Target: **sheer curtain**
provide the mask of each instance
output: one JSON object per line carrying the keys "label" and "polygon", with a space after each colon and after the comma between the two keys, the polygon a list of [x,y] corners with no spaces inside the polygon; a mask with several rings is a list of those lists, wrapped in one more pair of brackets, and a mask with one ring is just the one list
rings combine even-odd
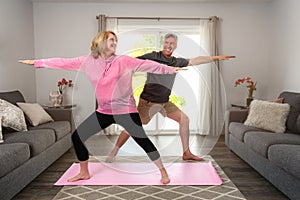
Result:
{"label": "sheer curtain", "polygon": [[[225,103],[225,93],[222,78],[220,74],[218,61],[214,62],[203,65],[199,68],[200,73],[202,73],[204,78],[200,83],[199,100],[200,111],[198,117],[199,121],[198,122],[199,133],[204,135],[217,136],[221,134],[224,123]],[[208,55],[213,56],[218,55],[218,43],[217,39],[218,27],[218,17],[210,17],[210,21],[200,21],[200,43],[201,49],[204,49]]]}
{"label": "sheer curtain", "polygon": [[[166,30],[162,32],[169,32],[169,30],[178,34],[185,35],[193,34],[197,33],[199,36],[200,55],[209,56],[218,55],[217,40],[218,17],[213,17],[202,19],[193,19],[189,20],[183,19],[144,19],[132,18],[124,19],[115,17],[106,17],[103,15],[99,15],[98,18],[99,31],[107,30],[111,30],[118,34],[142,29],[147,31]],[[198,113],[194,116],[189,117],[196,117],[196,132],[202,135],[207,135],[216,136],[220,134],[224,123],[224,94],[225,94],[220,75],[218,62],[195,66],[195,70],[200,74],[198,83],[199,85],[199,90],[197,93],[197,101]],[[118,126],[114,126],[106,130],[106,134],[112,134],[115,132],[120,132]],[[183,57],[187,57],[184,54]]]}

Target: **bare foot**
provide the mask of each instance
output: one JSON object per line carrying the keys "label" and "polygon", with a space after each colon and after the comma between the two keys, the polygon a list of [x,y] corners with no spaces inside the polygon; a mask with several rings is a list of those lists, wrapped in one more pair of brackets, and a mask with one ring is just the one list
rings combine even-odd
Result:
{"label": "bare foot", "polygon": [[116,146],[107,157],[105,161],[105,162],[110,163],[112,163],[119,150],[118,146],[117,148]]}
{"label": "bare foot", "polygon": [[170,179],[168,175],[166,170],[164,169],[166,168],[162,168],[160,169],[161,175],[161,182],[162,184],[166,184],[170,183]]}
{"label": "bare foot", "polygon": [[80,173],[74,177],[71,178],[66,181],[71,182],[75,182],[81,180],[85,180],[90,179],[90,175],[88,174],[82,174]]}
{"label": "bare foot", "polygon": [[161,182],[162,184],[166,184],[170,183],[170,180],[168,176],[166,177],[162,177]]}
{"label": "bare foot", "polygon": [[189,152],[190,153],[185,152],[182,157],[183,160],[188,161],[203,161],[204,159],[197,156]]}
{"label": "bare foot", "polygon": [[107,163],[112,163],[114,159],[114,156],[110,155],[108,156],[107,157],[105,161]]}

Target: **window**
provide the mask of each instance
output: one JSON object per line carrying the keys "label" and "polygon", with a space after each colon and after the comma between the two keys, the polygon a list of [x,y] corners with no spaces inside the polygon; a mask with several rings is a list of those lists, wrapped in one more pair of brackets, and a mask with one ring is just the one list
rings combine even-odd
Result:
{"label": "window", "polygon": [[[149,52],[161,50],[165,34],[170,32],[178,35],[178,45],[173,55],[176,57],[192,58],[201,55],[208,55],[200,46],[200,41],[204,41],[201,37],[198,20],[137,20],[123,20],[109,19],[107,30],[114,30],[118,35],[119,41],[117,54],[126,54],[135,57]],[[195,68],[191,67],[188,71],[180,72],[177,76],[172,90],[171,99],[175,99],[179,105],[180,109],[190,117],[190,131],[195,133],[198,132],[199,122],[199,112],[201,112],[199,105],[199,101],[201,101],[199,94],[201,84],[206,85],[200,68]],[[168,118],[165,118],[158,113],[148,124],[144,126],[145,130],[150,133],[178,133],[178,123]],[[136,94],[135,96],[137,101],[146,79],[146,73],[138,73],[134,75],[133,86]]]}

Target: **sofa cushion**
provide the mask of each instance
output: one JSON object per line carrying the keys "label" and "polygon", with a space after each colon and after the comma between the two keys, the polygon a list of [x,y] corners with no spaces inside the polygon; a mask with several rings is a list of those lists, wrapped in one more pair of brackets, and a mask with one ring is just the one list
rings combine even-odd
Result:
{"label": "sofa cushion", "polygon": [[6,100],[7,101],[15,105],[18,105],[15,103],[20,102],[25,102],[25,100],[21,92],[16,90],[16,91],[0,92],[0,99]]}
{"label": "sofa cushion", "polygon": [[258,100],[253,100],[251,103],[251,108],[248,116],[244,124],[249,126],[253,126],[259,128],[260,128],[278,133],[282,133],[285,132],[286,126],[286,122],[288,114],[289,114],[290,106],[289,104],[279,104],[277,103]]}
{"label": "sofa cushion", "polygon": [[56,139],[56,141],[60,139],[66,135],[67,134],[71,132],[71,126],[69,122],[67,121],[55,121],[53,122],[47,123],[34,127],[29,127],[28,126],[29,130],[48,129],[51,129],[55,131]]}
{"label": "sofa cushion", "polygon": [[268,149],[271,145],[278,144],[300,144],[300,135],[296,134],[287,134],[289,133],[281,134],[269,132],[254,131],[250,131],[245,133],[244,140],[245,144],[253,150],[262,156],[267,158]]}
{"label": "sofa cushion", "polygon": [[2,117],[1,122],[2,120],[2,126],[8,127],[13,129],[17,131],[27,131],[27,127],[24,114],[22,110],[21,109],[5,100],[1,99],[0,100],[0,114]]}
{"label": "sofa cushion", "polygon": [[268,153],[269,160],[273,163],[287,172],[295,176],[300,179],[300,169],[299,165],[300,161],[300,145],[293,145],[281,144],[277,144],[279,145],[274,145],[270,146]]}
{"label": "sofa cushion", "polygon": [[42,129],[38,130],[32,130],[25,132],[17,132],[6,134],[4,135],[5,143],[27,143],[30,147],[30,153],[31,157],[32,157],[42,152],[50,146],[55,143],[55,134],[53,130],[51,129]]}
{"label": "sofa cushion", "polygon": [[288,116],[286,126],[287,124],[287,131],[300,134],[300,93],[286,92],[282,92],[279,96],[279,97],[284,98],[284,103],[288,103],[290,106],[290,111]]}
{"label": "sofa cushion", "polygon": [[16,143],[12,144],[1,144],[0,147],[0,177],[4,176],[5,175],[14,169],[26,162],[30,157],[30,152],[29,145],[24,143]]}
{"label": "sofa cushion", "polygon": [[243,142],[244,142],[244,136],[247,131],[263,131],[265,130],[254,127],[245,125],[243,123],[237,122],[231,122],[229,126],[229,130],[230,134],[234,136],[237,139]]}
{"label": "sofa cushion", "polygon": [[54,121],[51,117],[42,107],[42,106],[36,103],[27,103],[17,102],[17,104],[22,110],[25,113],[26,117],[31,125],[33,126],[37,126],[37,125],[46,123],[52,121]]}

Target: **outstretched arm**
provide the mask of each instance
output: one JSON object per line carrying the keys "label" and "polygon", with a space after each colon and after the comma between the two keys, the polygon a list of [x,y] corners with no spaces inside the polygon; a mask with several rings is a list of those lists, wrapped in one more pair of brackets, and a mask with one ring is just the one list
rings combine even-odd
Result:
{"label": "outstretched arm", "polygon": [[151,60],[143,60],[129,57],[127,58],[131,60],[131,65],[134,67],[136,72],[140,71],[141,72],[148,72],[158,74],[171,74],[176,73],[182,70],[187,70],[187,68],[173,67],[162,64],[159,63]]}
{"label": "outstretched arm", "polygon": [[212,62],[218,60],[229,60],[231,58],[235,58],[235,56],[223,55],[219,56],[200,56],[190,59],[189,64],[188,62],[188,66],[198,65]]}
{"label": "outstretched arm", "polygon": [[79,56],[81,57],[71,58],[52,58],[48,59],[32,60],[20,60],[17,62],[19,62],[24,64],[33,65],[37,68],[43,67],[47,68],[58,69],[71,70],[80,71],[82,66],[87,57],[88,56]]}

